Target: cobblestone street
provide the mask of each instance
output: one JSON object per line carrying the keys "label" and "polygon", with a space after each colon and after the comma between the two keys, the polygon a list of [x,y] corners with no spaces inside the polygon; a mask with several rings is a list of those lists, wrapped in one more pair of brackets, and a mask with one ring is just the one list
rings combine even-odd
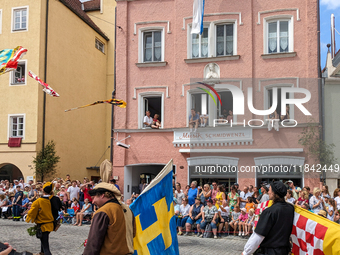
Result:
{"label": "cobblestone street", "polygon": [[[246,240],[238,237],[228,237],[216,240],[214,239],[203,239],[195,237],[187,237],[179,236],[179,249],[181,255],[204,254],[240,254],[241,253],[246,242]],[[50,244],[52,255],[77,255],[82,254],[83,248],[81,245],[87,237],[90,227],[88,224],[81,227],[76,227],[71,225],[63,224],[59,230],[50,234]],[[25,250],[33,252],[40,252],[40,241],[35,237],[30,237],[26,230],[34,224],[28,224],[24,222],[14,222],[10,220],[6,220],[0,219],[0,242],[8,242],[20,252]]]}

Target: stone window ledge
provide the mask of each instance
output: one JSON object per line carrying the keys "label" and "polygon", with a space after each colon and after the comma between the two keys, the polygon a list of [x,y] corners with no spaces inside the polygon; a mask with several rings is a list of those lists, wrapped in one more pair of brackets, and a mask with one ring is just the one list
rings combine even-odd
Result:
{"label": "stone window ledge", "polygon": [[166,66],[167,64],[167,62],[165,61],[161,62],[152,62],[140,63],[136,63],[136,66],[139,67],[155,67]]}
{"label": "stone window ledge", "polygon": [[290,52],[286,53],[275,53],[267,54],[263,54],[260,56],[264,59],[268,59],[281,58],[285,58],[294,57],[298,54],[295,52]]}
{"label": "stone window ledge", "polygon": [[211,62],[223,61],[230,60],[238,60],[240,57],[240,55],[235,55],[231,56],[226,56],[214,57],[202,58],[184,59],[184,61],[188,64],[194,63]]}

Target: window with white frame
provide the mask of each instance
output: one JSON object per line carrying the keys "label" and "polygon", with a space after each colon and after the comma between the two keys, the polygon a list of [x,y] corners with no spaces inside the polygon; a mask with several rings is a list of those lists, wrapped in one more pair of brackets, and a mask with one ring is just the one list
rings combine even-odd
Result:
{"label": "window with white frame", "polygon": [[27,83],[25,83],[26,77],[26,62],[19,62],[16,70],[12,72],[11,73],[11,85],[23,85]]}
{"label": "window with white frame", "polygon": [[[163,97],[164,97],[163,93],[153,92],[149,93],[143,93],[139,94],[139,114],[138,118],[139,118],[138,128],[163,128],[164,116],[164,109],[163,102],[164,104]],[[156,126],[151,126],[149,122],[150,122],[150,116],[152,120],[151,124],[153,124]],[[150,112],[150,113],[149,117],[145,118],[148,114],[145,112]],[[158,122],[158,125],[157,123],[153,123],[153,121]]]}
{"label": "window with white frame", "polygon": [[[277,96],[276,94],[277,100],[277,105],[276,112],[278,116],[279,116],[281,120],[286,119],[294,119],[294,114],[293,107],[292,105],[288,105],[288,110],[286,113],[286,115],[282,115],[282,109],[283,111],[281,104],[281,96],[282,92],[281,91],[281,87],[277,87]],[[274,99],[274,96],[273,89],[275,86],[274,87],[270,87],[266,89],[266,95],[267,99],[266,100],[267,104],[266,109],[268,109],[272,107]],[[291,93],[286,93],[286,98],[288,99],[293,98],[293,94]]]}
{"label": "window with white frame", "polygon": [[269,20],[265,23],[266,27],[266,39],[265,37],[266,44],[265,49],[265,53],[269,54],[278,53],[292,52],[293,48],[293,32],[292,23],[291,19],[280,19],[276,20]]}
{"label": "window with white frame", "polygon": [[216,25],[216,33],[215,31],[216,37],[215,35],[216,41],[216,56],[224,56],[233,55],[234,45],[234,24],[222,24],[220,25]]}
{"label": "window with white frame", "polygon": [[191,34],[191,58],[205,58],[209,56],[209,29],[208,27],[204,27],[201,35],[199,34]]}
{"label": "window with white frame", "polygon": [[10,132],[9,137],[24,137],[24,116],[22,115],[18,115],[16,116],[10,116]]}
{"label": "window with white frame", "polygon": [[191,113],[191,109],[194,109],[197,115],[198,114],[200,117],[200,125],[203,126],[208,126],[209,124],[209,99],[208,94],[204,93],[191,93],[189,98],[190,102],[190,107],[189,111],[188,120],[189,120]]}
{"label": "window with white frame", "polygon": [[104,42],[103,44],[100,40],[96,39],[95,40],[95,47],[100,51],[103,53],[105,53],[105,47]]}
{"label": "window with white frame", "polygon": [[143,62],[158,62],[163,61],[163,57],[162,40],[162,31],[160,30],[156,30],[154,31],[144,31],[142,37],[143,35]]}
{"label": "window with white frame", "polygon": [[13,31],[27,30],[28,13],[27,8],[20,8],[16,9],[13,9]]}

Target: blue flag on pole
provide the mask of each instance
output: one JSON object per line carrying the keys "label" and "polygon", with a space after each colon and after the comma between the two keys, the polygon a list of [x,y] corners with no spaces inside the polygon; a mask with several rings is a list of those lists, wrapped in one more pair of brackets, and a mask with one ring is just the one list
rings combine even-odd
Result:
{"label": "blue flag on pole", "polygon": [[172,170],[173,166],[173,160],[172,159],[149,185],[130,206],[131,209],[134,214],[136,222],[136,235],[134,239],[134,255],[158,255],[160,254],[175,255],[179,254],[176,225],[176,221],[174,216],[173,193],[172,180],[173,174]]}
{"label": "blue flag on pole", "polygon": [[193,5],[193,20],[192,25],[191,34],[202,34],[203,30],[203,24],[204,10],[205,0],[194,0]]}

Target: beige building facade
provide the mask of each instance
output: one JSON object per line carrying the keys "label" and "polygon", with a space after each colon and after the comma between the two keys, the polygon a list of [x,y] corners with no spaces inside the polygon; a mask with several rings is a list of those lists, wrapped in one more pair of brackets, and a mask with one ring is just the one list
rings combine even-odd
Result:
{"label": "beige building facade", "polygon": [[[113,87],[114,61],[114,42],[115,2],[94,0],[82,4],[79,0],[60,0],[56,1],[42,0],[31,1],[27,0],[14,1],[8,0],[2,0],[0,8],[0,49],[14,48],[19,45],[29,50],[27,54],[21,59],[17,70],[0,76],[0,179],[17,179],[22,177],[26,180],[35,177],[32,160],[48,141],[54,140],[56,144],[57,155],[61,157],[56,176],[65,178],[65,174],[70,174],[72,179],[81,179],[85,177],[92,179],[99,179],[99,172],[89,168],[98,166],[103,159],[110,157],[110,139],[111,107],[107,105],[99,105],[65,113],[66,109],[88,104],[97,101],[111,98]],[[45,94],[39,84],[28,76],[29,69],[37,75],[59,93],[60,97],[56,98]],[[21,147],[9,147],[8,141],[12,137],[21,137]]]}

